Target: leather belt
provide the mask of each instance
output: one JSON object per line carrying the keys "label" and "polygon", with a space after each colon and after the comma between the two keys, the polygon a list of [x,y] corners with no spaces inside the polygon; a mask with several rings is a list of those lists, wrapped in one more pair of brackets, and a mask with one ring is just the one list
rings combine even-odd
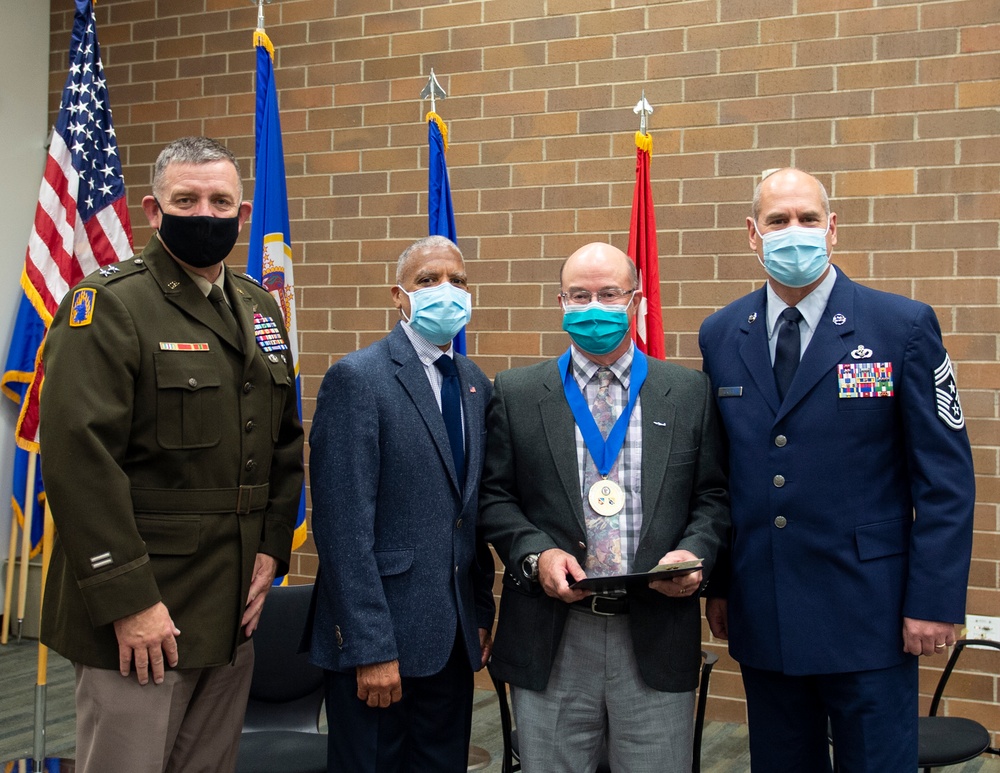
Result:
{"label": "leather belt", "polygon": [[591,614],[603,616],[611,616],[629,613],[630,605],[628,597],[624,595],[618,596],[611,596],[593,595],[579,601],[572,603],[572,607]]}
{"label": "leather belt", "polygon": [[132,488],[131,495],[134,511],[145,513],[203,514],[234,513],[244,515],[265,509],[269,498],[269,484],[247,485],[232,488],[186,489]]}

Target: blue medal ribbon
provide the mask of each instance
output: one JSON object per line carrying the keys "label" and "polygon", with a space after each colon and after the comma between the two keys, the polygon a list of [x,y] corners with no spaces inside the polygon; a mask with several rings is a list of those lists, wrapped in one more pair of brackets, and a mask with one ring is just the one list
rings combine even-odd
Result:
{"label": "blue medal ribbon", "polygon": [[629,421],[648,372],[648,363],[645,355],[636,347],[633,358],[628,401],[626,407],[616,421],[606,440],[602,436],[590,409],[582,392],[572,375],[571,350],[567,350],[558,360],[558,366],[563,374],[564,393],[582,437],[600,475],[607,478],[623,446]]}

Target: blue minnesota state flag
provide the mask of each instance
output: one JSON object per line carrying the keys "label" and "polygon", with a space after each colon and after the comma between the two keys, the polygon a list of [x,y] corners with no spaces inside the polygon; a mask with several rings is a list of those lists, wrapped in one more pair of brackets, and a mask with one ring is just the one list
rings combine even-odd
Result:
{"label": "blue minnesota state flag", "polygon": [[[257,67],[256,73],[255,170],[256,179],[252,214],[247,273],[259,281],[278,303],[289,338],[289,344],[296,375],[296,393],[300,420],[302,413],[292,255],[284,158],[273,63],[273,45],[262,29],[254,32]],[[303,486],[292,544],[293,550],[301,546],[306,538],[306,519],[305,490]]]}
{"label": "blue minnesota state flag", "polygon": [[[429,157],[428,194],[429,236],[444,236],[457,244],[456,228],[446,159],[447,141],[447,129],[442,119],[434,112],[429,112],[426,117],[428,124]],[[456,352],[466,354],[466,337],[464,327],[453,340]]]}

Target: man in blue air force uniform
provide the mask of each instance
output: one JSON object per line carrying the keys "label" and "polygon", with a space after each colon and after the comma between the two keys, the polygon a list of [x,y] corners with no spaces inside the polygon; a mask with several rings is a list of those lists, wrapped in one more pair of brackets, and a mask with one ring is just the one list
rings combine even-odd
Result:
{"label": "man in blue air force uniform", "polygon": [[764,179],[757,189],[748,223],[749,243],[768,274],[767,285],[710,316],[701,327],[700,344],[728,438],[732,516],[730,555],[712,580],[706,612],[713,634],[730,642],[730,652],[741,665],[747,695],[752,771],[763,773],[828,771],[827,717],[844,773],[912,771],[917,767],[917,656],[940,654],[955,640],[954,625],[964,619],[975,494],[970,448],[951,365],[934,312],[927,304],[857,285],[828,262],[837,238],[837,220],[820,181],[796,169],[783,169]]}

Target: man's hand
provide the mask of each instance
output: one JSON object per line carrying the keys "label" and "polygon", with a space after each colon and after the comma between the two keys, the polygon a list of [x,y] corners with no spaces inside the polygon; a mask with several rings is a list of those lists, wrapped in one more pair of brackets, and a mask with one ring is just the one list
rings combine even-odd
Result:
{"label": "man's hand", "polygon": [[706,618],[713,636],[716,638],[724,641],[728,640],[728,604],[726,599],[720,598],[708,598],[706,601]]}
{"label": "man's hand", "polygon": [[250,637],[258,625],[260,616],[266,596],[271,588],[276,575],[277,565],[276,559],[269,555],[259,552],[256,557],[245,609],[241,623],[245,628],[246,637]]}
{"label": "man's hand", "polygon": [[952,623],[928,621],[904,617],[902,634],[905,652],[915,655],[924,655],[943,654],[955,641],[955,627]]}
{"label": "man's hand", "polygon": [[[649,587],[664,595],[674,598],[685,598],[696,592],[700,586],[703,578],[702,569],[688,574],[662,579],[650,580]],[[686,550],[675,550],[667,553],[659,560],[658,565],[679,563],[699,559],[694,554]]]}
{"label": "man's hand", "polygon": [[166,607],[161,601],[149,608],[115,621],[114,627],[119,646],[119,669],[122,677],[128,677],[134,660],[138,682],[142,685],[148,684],[150,667],[154,684],[162,684],[164,677],[164,660],[172,667],[176,667],[178,663],[176,638],[181,632],[176,628]]}
{"label": "man's hand", "polygon": [[491,633],[488,629],[478,628],[481,653],[481,667],[484,667],[489,659],[493,645]]}
{"label": "man's hand", "polygon": [[357,697],[373,708],[385,708],[401,699],[402,695],[401,682],[398,666],[398,660],[358,666],[356,670],[358,688]]}
{"label": "man's hand", "polygon": [[552,548],[540,553],[538,561],[538,579],[545,593],[551,597],[557,598],[567,603],[576,602],[590,595],[589,591],[570,589],[567,576],[572,577],[574,581],[585,579],[586,575],[575,558],[571,554],[556,548]]}

